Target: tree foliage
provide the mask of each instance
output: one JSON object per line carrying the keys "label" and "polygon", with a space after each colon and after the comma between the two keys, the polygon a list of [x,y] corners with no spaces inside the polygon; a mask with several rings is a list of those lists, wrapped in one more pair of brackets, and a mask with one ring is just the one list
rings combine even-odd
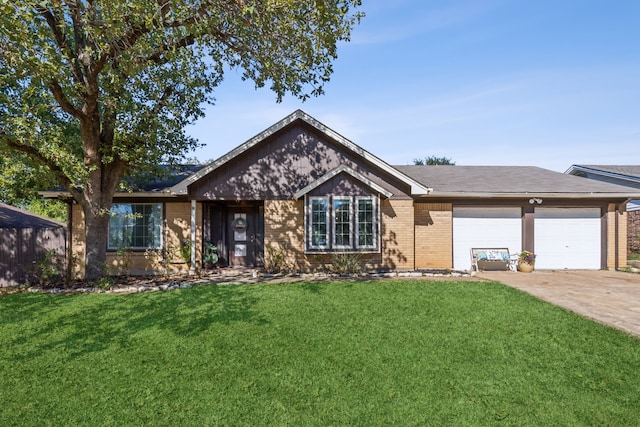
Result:
{"label": "tree foliage", "polygon": [[455,162],[450,158],[433,156],[429,156],[422,159],[415,158],[413,161],[414,165],[455,165]]}
{"label": "tree foliage", "polygon": [[56,220],[65,222],[67,213],[66,205],[63,201],[42,199],[38,194],[38,189],[55,187],[57,184],[49,169],[42,165],[33,162],[26,156],[19,153],[12,153],[0,157],[0,201]]}
{"label": "tree foliage", "polygon": [[177,161],[199,143],[185,133],[185,126],[203,116],[203,103],[213,102],[212,91],[222,81],[226,67],[242,70],[242,78],[254,80],[256,87],[269,86],[280,101],[287,92],[302,99],[321,94],[332,72],[332,63],[337,56],[337,42],[348,40],[361,15],[354,11],[361,0],[20,0],[0,0],[0,149],[19,152],[47,167],[83,209],[85,220],[88,276],[100,276],[99,264],[105,260],[108,213],[115,190],[122,177],[132,170],[148,169],[160,163]]}

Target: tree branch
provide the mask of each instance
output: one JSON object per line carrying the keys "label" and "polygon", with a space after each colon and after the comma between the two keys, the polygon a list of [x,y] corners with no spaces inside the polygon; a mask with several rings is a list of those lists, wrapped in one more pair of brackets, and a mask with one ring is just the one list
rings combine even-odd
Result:
{"label": "tree branch", "polygon": [[91,71],[91,75],[95,78],[100,72],[108,61],[113,58],[118,52],[126,50],[135,44],[142,36],[150,31],[146,26],[132,26],[126,34],[120,38],[109,43],[109,50],[101,55],[94,65],[93,69]]}
{"label": "tree branch", "polygon": [[49,159],[34,147],[22,144],[9,137],[4,131],[0,130],[0,140],[4,140],[7,146],[17,151],[24,153],[49,168],[54,174],[59,182],[71,191],[72,185],[71,181],[64,172],[61,167],[51,160]]}
{"label": "tree branch", "polygon": [[65,34],[60,28],[60,20],[51,9],[36,4],[36,9],[41,16],[45,19],[54,37],[56,44],[68,61],[69,68],[75,81],[78,83],[82,83],[82,72],[78,62],[77,43],[76,46],[76,51],[74,51]]}
{"label": "tree branch", "polygon": [[150,56],[144,59],[138,61],[139,63],[143,62],[150,61],[160,64],[164,62],[162,58],[165,52],[175,49],[185,48],[186,47],[195,44],[195,36],[191,34],[172,44],[163,44]]}
{"label": "tree branch", "polygon": [[69,114],[79,119],[84,119],[85,115],[82,111],[77,108],[69,101],[64,93],[62,88],[56,80],[51,80],[49,83],[49,87],[54,97],[62,109]]}

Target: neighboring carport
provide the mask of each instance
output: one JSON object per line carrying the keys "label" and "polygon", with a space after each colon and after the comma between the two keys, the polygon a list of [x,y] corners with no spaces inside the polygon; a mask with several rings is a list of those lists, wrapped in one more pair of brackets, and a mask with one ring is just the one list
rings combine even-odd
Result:
{"label": "neighboring carport", "polygon": [[528,293],[543,300],[599,322],[634,335],[640,338],[640,275],[615,271],[597,271],[576,270],[572,271],[535,271],[531,273],[526,273],[495,271],[478,273],[477,277],[500,282]]}

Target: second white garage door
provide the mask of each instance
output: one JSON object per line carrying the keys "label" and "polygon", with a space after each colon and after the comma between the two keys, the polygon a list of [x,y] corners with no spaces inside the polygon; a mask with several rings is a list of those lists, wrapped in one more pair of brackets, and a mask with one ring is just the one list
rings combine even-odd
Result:
{"label": "second white garage door", "polygon": [[471,266],[470,248],[508,248],[511,253],[520,252],[522,245],[522,229],[521,208],[504,207],[494,208],[453,207],[453,253],[454,269],[461,270],[470,270]]}
{"label": "second white garage door", "polygon": [[535,251],[537,255],[536,264],[536,269],[601,269],[601,221],[599,208],[535,208]]}

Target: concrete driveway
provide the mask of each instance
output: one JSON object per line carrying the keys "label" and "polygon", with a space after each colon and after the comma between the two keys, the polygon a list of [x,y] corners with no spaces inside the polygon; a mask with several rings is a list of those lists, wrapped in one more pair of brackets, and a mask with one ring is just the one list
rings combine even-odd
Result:
{"label": "concrete driveway", "polygon": [[524,273],[508,271],[487,271],[476,274],[478,278],[497,281],[526,292],[548,302],[565,308],[581,315],[640,337],[640,274],[626,273],[614,271],[535,271],[531,273]]}

